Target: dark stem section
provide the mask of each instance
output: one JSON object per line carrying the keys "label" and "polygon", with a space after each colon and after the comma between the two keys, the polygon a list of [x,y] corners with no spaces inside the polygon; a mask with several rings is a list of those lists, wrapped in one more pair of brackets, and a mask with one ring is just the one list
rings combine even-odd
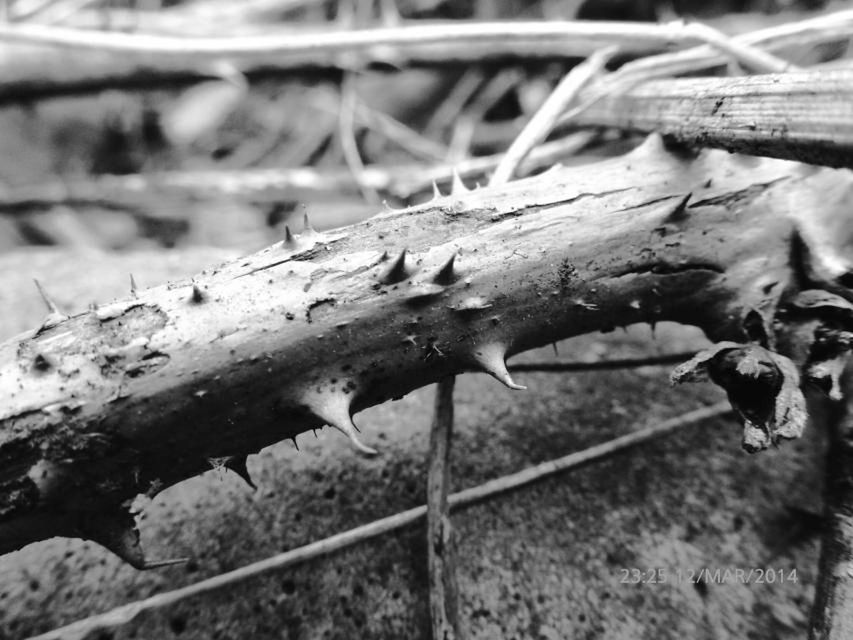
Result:
{"label": "dark stem section", "polygon": [[853,637],[853,392],[853,382],[848,369],[844,382],[845,399],[830,410],[826,421],[830,435],[830,442],[827,459],[824,514],[825,518],[817,588],[810,621],[810,640],[844,640]]}
{"label": "dark stem section", "polygon": [[[464,371],[483,370],[510,388],[518,388],[505,367],[507,356],[572,336],[639,322],[675,321],[701,326],[712,339],[747,343],[757,336],[771,348],[789,323],[779,312],[799,290],[828,287],[846,297],[847,262],[832,243],[849,236],[852,190],[850,172],[809,167],[783,161],[747,159],[716,151],[695,155],[669,151],[654,136],[627,156],[577,168],[560,168],[500,187],[457,192],[416,207],[383,213],[359,224],[322,235],[309,227],[260,252],[197,274],[194,279],[145,290],[70,318],[53,311],[39,328],[0,344],[0,554],[54,535],[86,537],[105,545],[138,567],[145,564],[127,509],[137,494],[156,495],[161,489],[210,468],[211,460],[227,460],[228,467],[240,469],[245,456],[273,443],[325,425],[335,426],[367,453],[351,420],[354,413]],[[809,353],[809,331],[777,348],[799,365]],[[820,306],[813,302],[796,311],[797,326],[808,327],[807,315]],[[809,250],[792,251],[794,239]]]}

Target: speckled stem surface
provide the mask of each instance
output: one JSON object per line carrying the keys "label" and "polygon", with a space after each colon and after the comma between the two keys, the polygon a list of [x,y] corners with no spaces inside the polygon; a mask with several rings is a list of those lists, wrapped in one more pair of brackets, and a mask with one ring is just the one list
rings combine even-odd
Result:
{"label": "speckled stem surface", "polygon": [[[463,371],[484,370],[513,387],[503,358],[567,337],[632,323],[671,320],[701,326],[713,340],[764,341],[772,349],[785,325],[778,311],[791,293],[815,286],[816,278],[843,295],[850,278],[846,263],[831,251],[838,230],[821,223],[825,218],[845,227],[853,214],[850,172],[708,152],[696,156],[670,152],[654,137],[629,155],[582,167],[560,168],[495,189],[462,190],[409,209],[385,212],[356,225],[322,235],[308,228],[256,254],[202,272],[193,279],[144,290],[69,318],[52,312],[42,326],[0,344],[0,553],[55,535],[95,539],[136,566],[145,566],[129,505],[137,494],[154,495],[165,487],[206,470],[218,459],[239,470],[248,453],[329,423],[356,438],[350,415]],[[780,348],[801,363],[809,347],[788,339]]]}

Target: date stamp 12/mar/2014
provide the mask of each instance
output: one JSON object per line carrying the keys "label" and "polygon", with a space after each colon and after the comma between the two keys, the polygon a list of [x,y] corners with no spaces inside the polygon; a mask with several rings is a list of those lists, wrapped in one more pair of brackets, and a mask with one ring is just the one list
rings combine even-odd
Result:
{"label": "date stamp 12/mar/2014", "polygon": [[765,584],[795,583],[799,582],[796,568],[753,567],[749,568],[739,567],[709,567],[687,568],[649,567],[644,568],[635,567],[618,569],[618,580],[620,584],[640,584],[645,585],[668,584]]}

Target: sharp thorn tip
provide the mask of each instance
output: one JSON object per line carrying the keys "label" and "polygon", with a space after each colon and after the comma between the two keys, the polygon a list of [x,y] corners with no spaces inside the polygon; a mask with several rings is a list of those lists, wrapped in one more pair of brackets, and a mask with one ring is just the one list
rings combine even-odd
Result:
{"label": "sharp thorn tip", "polygon": [[451,194],[456,195],[470,191],[469,190],[462,180],[458,171],[455,167],[452,172],[452,183]]}
{"label": "sharp thorn tip", "polygon": [[62,316],[63,315],[56,304],[46,292],[39,281],[34,278],[33,280],[38,291],[48,309],[49,313],[58,315]]}
{"label": "sharp thorn tip", "polygon": [[518,384],[514,381],[507,369],[505,361],[505,348],[499,344],[486,345],[478,349],[474,352],[474,358],[483,371],[491,375],[496,379],[507,387],[514,390],[527,390],[526,386]]}
{"label": "sharp thorn tip", "polygon": [[192,288],[191,302],[196,304],[200,304],[206,300],[206,295],[199,286],[195,283],[193,283]]}

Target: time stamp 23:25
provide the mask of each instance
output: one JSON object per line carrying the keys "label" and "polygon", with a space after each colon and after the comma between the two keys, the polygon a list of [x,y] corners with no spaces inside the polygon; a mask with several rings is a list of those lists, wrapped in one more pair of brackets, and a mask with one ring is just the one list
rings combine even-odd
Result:
{"label": "time stamp 23:25", "polygon": [[674,568],[653,567],[655,568],[623,568],[618,570],[618,576],[620,584],[695,584],[699,583],[734,584],[762,584],[797,583],[799,579],[795,568],[772,568],[768,567],[740,568]]}

